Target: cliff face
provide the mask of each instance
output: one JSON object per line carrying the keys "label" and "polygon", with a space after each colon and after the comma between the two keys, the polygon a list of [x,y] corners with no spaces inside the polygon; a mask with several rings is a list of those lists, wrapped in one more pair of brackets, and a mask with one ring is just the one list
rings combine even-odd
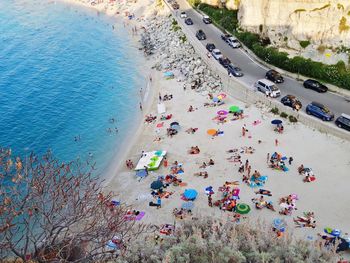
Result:
{"label": "cliff face", "polygon": [[291,48],[300,49],[299,41],[308,41],[316,47],[321,45],[324,46],[338,47],[343,46],[350,48],[350,0],[240,0],[238,16],[241,29],[258,33],[269,37],[273,44],[279,46],[286,46]]}

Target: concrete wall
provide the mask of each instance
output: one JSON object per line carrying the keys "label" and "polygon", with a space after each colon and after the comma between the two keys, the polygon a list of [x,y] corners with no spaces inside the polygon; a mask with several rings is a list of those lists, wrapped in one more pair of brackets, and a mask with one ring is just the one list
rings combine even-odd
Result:
{"label": "concrete wall", "polygon": [[271,108],[276,107],[278,108],[280,112],[285,112],[289,115],[292,115],[298,119],[298,121],[310,127],[318,130],[323,133],[334,135],[342,139],[350,140],[350,132],[344,130],[339,128],[332,122],[324,122],[303,112],[296,112],[282,104],[277,99],[268,98],[262,93],[254,90],[238,79],[233,77],[229,77],[226,70],[212,58],[208,58],[206,48],[197,40],[195,36],[184,23],[184,19],[177,17],[175,12],[171,8],[165,0],[165,7],[169,9],[173,16],[181,27],[189,42],[190,42],[197,53],[208,66],[215,74],[219,75],[223,84],[223,90],[232,97],[250,104],[263,104]]}

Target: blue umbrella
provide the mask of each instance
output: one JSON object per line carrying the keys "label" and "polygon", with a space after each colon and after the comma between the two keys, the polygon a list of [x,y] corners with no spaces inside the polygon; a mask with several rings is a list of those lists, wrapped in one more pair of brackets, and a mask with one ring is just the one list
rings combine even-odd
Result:
{"label": "blue umbrella", "polygon": [[276,119],[274,120],[273,121],[272,119],[271,124],[278,125],[282,123],[282,120]]}
{"label": "blue umbrella", "polygon": [[181,130],[180,129],[180,126],[178,125],[171,125],[171,128],[177,131]]}
{"label": "blue umbrella", "polygon": [[219,98],[215,97],[213,98],[213,102],[218,102],[219,100]]}
{"label": "blue umbrella", "polygon": [[286,224],[285,220],[277,218],[276,217],[273,221],[273,227],[283,232],[285,230]]}
{"label": "blue umbrella", "polygon": [[191,200],[197,199],[196,198],[198,194],[198,192],[196,190],[192,189],[186,189],[183,195],[186,199]]}
{"label": "blue umbrella", "polygon": [[175,75],[171,72],[166,72],[165,71],[164,76],[169,77],[171,77]]}
{"label": "blue umbrella", "polygon": [[181,207],[186,210],[192,210],[194,206],[194,204],[191,200],[190,202],[184,202]]}
{"label": "blue umbrella", "polygon": [[152,183],[150,187],[154,190],[155,190],[159,189],[163,187],[163,183],[160,181],[159,180],[152,182]]}
{"label": "blue umbrella", "polygon": [[142,178],[147,176],[147,171],[145,169],[141,169],[141,170],[136,171],[136,175],[137,177],[141,177]]}

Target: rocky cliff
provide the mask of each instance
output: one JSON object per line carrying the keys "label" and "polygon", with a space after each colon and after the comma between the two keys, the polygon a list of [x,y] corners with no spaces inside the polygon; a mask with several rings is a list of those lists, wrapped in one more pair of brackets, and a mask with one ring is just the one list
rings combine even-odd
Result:
{"label": "rocky cliff", "polygon": [[344,46],[350,48],[350,0],[240,0],[238,16],[240,25],[242,29],[268,36],[275,45],[299,49],[300,45],[299,41],[309,41],[315,45],[329,47],[337,47]]}

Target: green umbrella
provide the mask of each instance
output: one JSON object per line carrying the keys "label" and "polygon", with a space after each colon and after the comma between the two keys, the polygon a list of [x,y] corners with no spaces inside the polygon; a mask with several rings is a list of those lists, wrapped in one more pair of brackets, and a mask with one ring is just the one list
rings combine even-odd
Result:
{"label": "green umbrella", "polygon": [[238,204],[237,204],[236,208],[236,212],[240,214],[245,214],[249,213],[251,209],[250,209],[249,205],[242,203]]}
{"label": "green umbrella", "polygon": [[235,113],[240,111],[240,108],[237,106],[232,106],[229,108],[229,112]]}

